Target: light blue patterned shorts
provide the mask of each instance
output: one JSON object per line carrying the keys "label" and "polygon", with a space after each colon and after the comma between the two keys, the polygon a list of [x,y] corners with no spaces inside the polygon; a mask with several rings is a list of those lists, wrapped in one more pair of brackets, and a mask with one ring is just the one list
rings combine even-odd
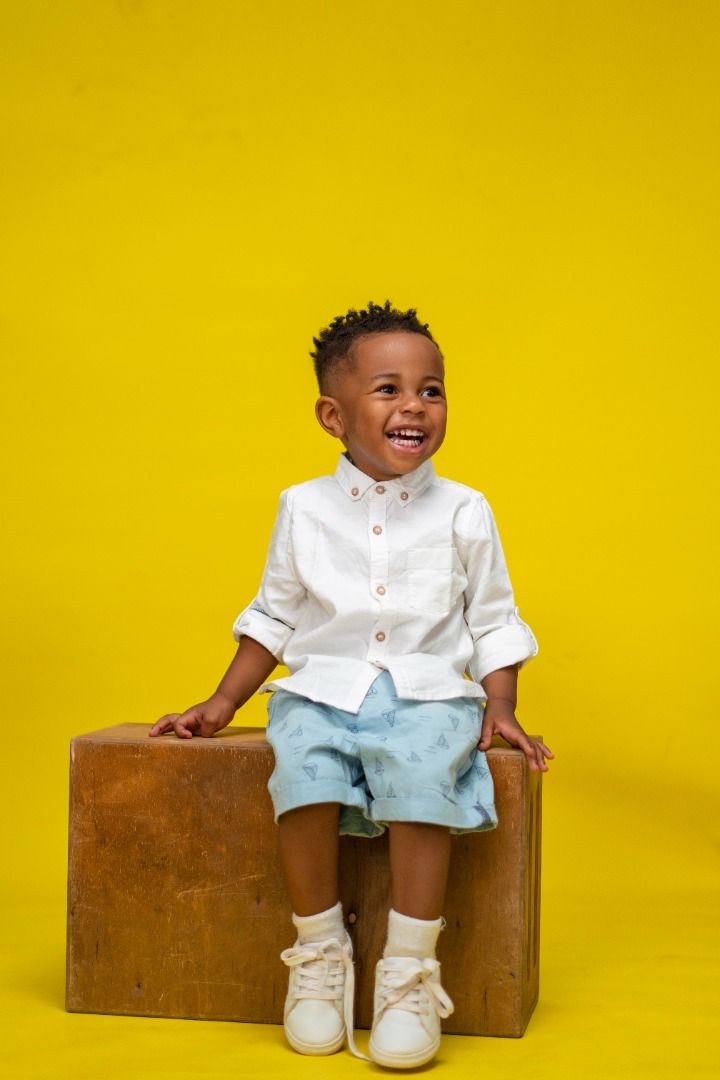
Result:
{"label": "light blue patterned shorts", "polygon": [[477,699],[464,697],[438,701],[420,701],[398,698],[389,672],[383,672],[371,687],[356,715],[284,690],[275,690],[268,704],[269,720],[266,733],[275,755],[275,767],[268,784],[277,823],[278,816],[296,807],[325,802],[341,803],[339,834],[373,837],[384,832],[387,821],[414,821],[448,826],[451,833],[487,831],[497,826],[493,782],[484,752],[476,749],[481,734],[482,710]]}

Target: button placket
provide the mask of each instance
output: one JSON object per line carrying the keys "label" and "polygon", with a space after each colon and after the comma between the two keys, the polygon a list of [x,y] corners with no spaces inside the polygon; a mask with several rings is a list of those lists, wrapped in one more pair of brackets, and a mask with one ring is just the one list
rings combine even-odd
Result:
{"label": "button placket", "polygon": [[387,543],[387,514],[388,498],[384,485],[378,484],[371,490],[369,502],[370,579],[369,584],[370,591],[380,603],[378,617],[372,628],[368,651],[368,659],[373,660],[385,655],[388,632],[384,617],[382,601],[386,591],[389,561]]}

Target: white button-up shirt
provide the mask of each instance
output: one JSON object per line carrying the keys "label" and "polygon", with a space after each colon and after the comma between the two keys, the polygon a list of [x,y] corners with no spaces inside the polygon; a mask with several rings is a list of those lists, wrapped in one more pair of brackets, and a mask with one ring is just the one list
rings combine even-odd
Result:
{"label": "white button-up shirt", "polygon": [[245,634],[261,643],[289,669],[291,675],[264,683],[259,693],[282,688],[355,714],[380,670],[388,669],[400,697],[436,701],[460,696],[487,697],[479,682],[493,670],[532,658],[539,651],[533,632],[519,616],[493,514],[482,493],[437,475],[430,459],[406,475],[380,483],[359,470],[342,454],[336,472],[283,490],[260,588],[254,601],[239,614],[232,627],[236,642]]}

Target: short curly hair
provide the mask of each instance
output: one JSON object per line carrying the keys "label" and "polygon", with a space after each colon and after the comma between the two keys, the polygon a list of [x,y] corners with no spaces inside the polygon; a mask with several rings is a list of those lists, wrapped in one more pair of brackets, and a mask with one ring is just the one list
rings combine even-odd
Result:
{"label": "short curly hair", "polygon": [[327,327],[321,330],[318,337],[312,337],[316,349],[310,352],[314,365],[319,388],[322,394],[326,386],[329,373],[334,370],[344,361],[351,359],[352,346],[363,335],[380,332],[403,331],[423,334],[435,344],[442,360],[445,359],[429,329],[429,324],[420,322],[414,308],[403,311],[394,308],[387,298],[383,306],[370,301],[366,309],[360,311],[350,308],[346,314],[335,317]]}

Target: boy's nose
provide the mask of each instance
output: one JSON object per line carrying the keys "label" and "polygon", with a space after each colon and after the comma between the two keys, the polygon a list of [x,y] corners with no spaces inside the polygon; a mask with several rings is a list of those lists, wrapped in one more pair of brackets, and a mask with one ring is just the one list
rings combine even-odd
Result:
{"label": "boy's nose", "polygon": [[401,404],[401,411],[414,413],[423,412],[424,408],[423,400],[418,395],[411,395],[404,400]]}

